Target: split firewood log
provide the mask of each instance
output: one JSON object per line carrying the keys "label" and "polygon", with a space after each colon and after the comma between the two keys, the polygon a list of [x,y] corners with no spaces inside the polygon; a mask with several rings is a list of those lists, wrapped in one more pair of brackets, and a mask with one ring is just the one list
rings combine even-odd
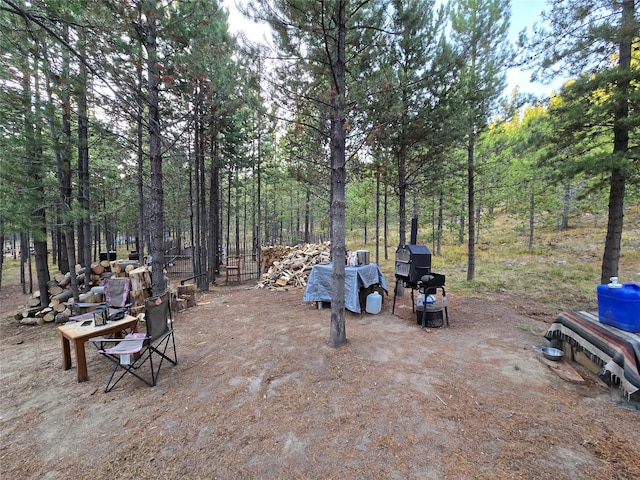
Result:
{"label": "split firewood log", "polygon": [[177,286],[177,293],[179,296],[184,295],[194,295],[196,290],[196,285],[194,284],[188,284],[184,285],[181,285]]}
{"label": "split firewood log", "polygon": [[63,288],[59,286],[58,282],[55,280],[51,280],[47,282],[47,288],[50,295],[56,295],[62,292]]}
{"label": "split firewood log", "polygon": [[62,312],[60,312],[56,314],[54,319],[55,323],[65,323],[70,320],[69,319],[71,315],[71,311],[67,308]]}
{"label": "split firewood log", "polygon": [[140,265],[137,261],[121,260],[116,260],[112,262],[111,267],[111,271],[119,275],[120,274],[127,271],[127,266],[132,265],[132,270]]}
{"label": "split firewood log", "polygon": [[79,295],[78,299],[80,304],[81,303],[99,303],[99,301],[97,300],[95,295],[90,291]]}
{"label": "split firewood log", "polygon": [[94,295],[98,302],[99,301],[104,301],[105,288],[104,285],[96,285],[91,288],[90,292]]}
{"label": "split firewood log", "polygon": [[53,311],[54,310],[50,307],[46,307],[42,309],[35,314],[35,317],[40,318],[44,317],[47,314]]}
{"label": "split firewood log", "polygon": [[179,312],[185,310],[187,307],[187,299],[182,297],[179,297],[175,299],[175,310]]}
{"label": "split firewood log", "polygon": [[22,309],[19,313],[21,316],[21,318],[34,317],[35,317],[36,313],[40,311],[43,307],[38,306],[36,307],[29,307]]}
{"label": "split firewood log", "polygon": [[52,304],[52,306],[51,308],[57,313],[64,312],[67,308],[66,304],[64,303],[59,303],[57,304]]}
{"label": "split firewood log", "polygon": [[141,266],[134,269],[130,271],[128,276],[131,280],[131,292],[138,291],[152,288],[152,280],[150,267],[146,266]]}
{"label": "split firewood log", "polygon": [[53,296],[58,294],[65,290],[61,286],[56,284],[56,285],[49,288],[48,290],[50,295]]}
{"label": "split firewood log", "polygon": [[62,280],[58,282],[61,287],[65,288],[70,285],[71,281],[71,276],[70,272],[67,272]]}
{"label": "split firewood log", "polygon": [[57,295],[51,297],[51,303],[54,305],[68,301],[69,299],[73,297],[73,292],[70,290],[64,290],[64,291]]}
{"label": "split firewood log", "polygon": [[100,275],[105,272],[105,267],[99,263],[92,263],[91,266],[91,270],[93,274]]}
{"label": "split firewood log", "polygon": [[144,307],[144,303],[146,299],[150,296],[148,289],[134,290],[132,289],[130,293],[130,297],[132,305],[136,307]]}
{"label": "split firewood log", "polygon": [[27,301],[27,305],[30,307],[39,307],[41,303],[40,299],[35,296],[31,296]]}

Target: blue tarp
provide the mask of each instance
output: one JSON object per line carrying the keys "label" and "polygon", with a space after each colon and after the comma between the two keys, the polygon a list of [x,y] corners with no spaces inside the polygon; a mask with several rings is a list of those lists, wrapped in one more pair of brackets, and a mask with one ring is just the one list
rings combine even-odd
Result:
{"label": "blue tarp", "polygon": [[[385,278],[377,264],[371,262],[370,264],[356,267],[345,266],[345,308],[350,311],[357,313],[361,313],[359,298],[359,289],[378,284],[386,291],[387,289]],[[326,264],[324,265],[315,265],[309,277],[303,298],[303,302],[331,302],[331,278],[332,264]]]}

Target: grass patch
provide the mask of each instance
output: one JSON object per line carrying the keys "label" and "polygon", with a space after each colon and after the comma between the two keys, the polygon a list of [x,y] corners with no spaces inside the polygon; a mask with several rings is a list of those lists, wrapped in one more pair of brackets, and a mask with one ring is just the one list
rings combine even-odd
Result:
{"label": "grass patch", "polygon": [[[496,294],[509,294],[528,299],[532,299],[561,310],[597,310],[596,288],[600,281],[602,255],[606,233],[606,219],[600,218],[597,223],[592,215],[584,215],[572,220],[569,229],[563,231],[553,228],[536,231],[534,246],[529,250],[527,237],[521,233],[522,228],[515,218],[499,213],[491,226],[482,230],[480,241],[476,246],[475,279],[467,282],[467,244],[458,244],[455,232],[447,232],[441,247],[442,255],[432,257],[432,270],[446,275],[447,291],[457,291],[474,298],[487,299]],[[627,207],[625,214],[625,229],[622,239],[622,250],[619,265],[619,281],[640,283],[640,226],[640,206]],[[389,248],[389,259],[379,262],[389,284],[393,283],[395,245]],[[374,260],[375,246],[364,247],[355,243],[349,243],[349,249],[370,248]],[[428,233],[421,233],[418,238],[427,238]]]}
{"label": "grass patch", "polygon": [[524,331],[538,335],[538,334],[542,333],[540,328],[537,326],[532,325],[528,324],[521,324],[517,326],[519,327],[518,328]]}

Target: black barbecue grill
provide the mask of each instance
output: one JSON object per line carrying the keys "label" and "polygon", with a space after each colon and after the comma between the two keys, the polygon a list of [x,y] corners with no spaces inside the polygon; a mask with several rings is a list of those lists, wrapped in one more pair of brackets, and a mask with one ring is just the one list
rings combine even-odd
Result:
{"label": "black barbecue grill", "polygon": [[[414,290],[419,290],[425,297],[430,294],[436,294],[438,288],[442,290],[442,299],[447,325],[449,324],[445,289],[445,275],[438,274],[431,271],[431,251],[424,245],[408,244],[410,245],[400,245],[396,250],[394,274],[396,279],[396,283],[394,291],[394,301],[392,311],[394,314],[396,297],[400,288],[411,288],[412,309],[415,313]],[[422,326],[425,327],[425,313],[422,320]]]}

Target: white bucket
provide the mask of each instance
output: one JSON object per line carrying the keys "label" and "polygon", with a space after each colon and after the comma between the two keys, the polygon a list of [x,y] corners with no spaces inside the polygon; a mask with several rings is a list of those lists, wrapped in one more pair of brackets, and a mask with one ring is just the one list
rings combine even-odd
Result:
{"label": "white bucket", "polygon": [[366,313],[376,314],[380,313],[382,304],[382,297],[377,291],[367,295],[366,302]]}
{"label": "white bucket", "polygon": [[427,295],[425,298],[425,294],[420,294],[418,295],[417,302],[416,306],[420,307],[424,305],[426,299],[426,304],[434,304],[436,303],[436,299],[434,295]]}

